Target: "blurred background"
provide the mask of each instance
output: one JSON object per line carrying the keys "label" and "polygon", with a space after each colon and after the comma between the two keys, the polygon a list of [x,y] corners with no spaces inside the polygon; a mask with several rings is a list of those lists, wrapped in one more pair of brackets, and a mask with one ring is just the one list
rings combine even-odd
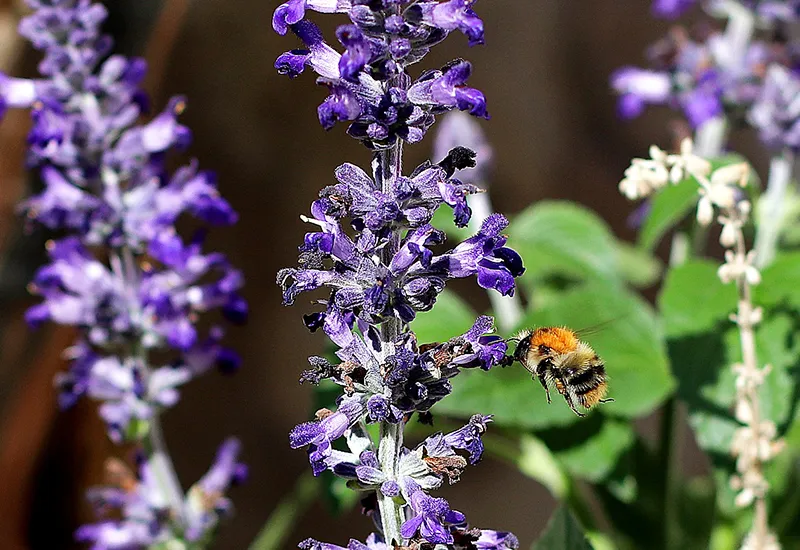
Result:
{"label": "blurred background", "polygon": [[[212,373],[185,388],[181,403],[163,417],[167,440],[185,487],[204,474],[221,440],[232,433],[242,440],[251,479],[231,493],[238,513],[221,528],[217,549],[245,549],[270,513],[308,467],[304,452],[288,449],[287,432],[312,414],[311,389],[296,382],[308,355],[321,353],[322,335],[308,333],[302,325],[303,301],[296,308],[283,308],[275,281],[277,269],[294,264],[305,228],[299,220],[320,188],[333,182],[333,169],[345,160],[367,167],[370,153],[344,134],[344,125],[326,133],[317,123],[316,106],[326,96],[307,73],[292,82],[274,72],[274,57],[298,45],[292,36],[280,37],[271,30],[271,15],[279,0],[113,0],[108,30],[118,40],[118,52],[146,56],[152,67],[147,84],[157,111],[173,93],[187,95],[190,105],[182,119],[196,136],[189,154],[219,174],[220,189],[241,215],[238,225],[210,233],[210,247],[223,251],[245,272],[251,315],[248,325],[229,331],[229,342],[244,358],[243,368],[232,378]],[[587,3],[556,0],[485,0],[475,7],[485,22],[487,45],[469,49],[463,36],[455,33],[426,59],[426,67],[436,67],[458,56],[469,59],[475,68],[470,84],[486,93],[492,120],[482,124],[495,152],[491,178],[491,197],[497,210],[512,214],[543,198],[575,200],[591,207],[623,238],[634,237],[625,220],[633,209],[615,187],[631,157],[645,154],[649,143],[672,144],[672,113],[651,111],[631,124],[618,120],[607,78],[617,66],[644,63],[644,47],[664,35],[669,23],[651,19],[647,0],[595,0]],[[64,367],[59,355],[74,337],[68,330],[50,328],[31,333],[21,318],[31,301],[24,288],[42,257],[43,235],[24,235],[13,205],[25,195],[29,179],[21,169],[27,114],[10,113],[0,126],[0,540],[4,549],[69,549],[75,526],[92,519],[83,495],[85,487],[102,482],[102,462],[111,454],[125,455],[110,444],[90,402],[59,413],[52,387],[52,376]],[[443,495],[475,525],[513,531],[526,546],[536,538],[556,505],[545,488],[506,465],[488,459],[466,473],[461,484],[443,489]],[[372,526],[356,510],[334,518],[321,502],[314,502],[292,531],[287,549],[308,536],[345,545],[350,536],[363,539]],[[21,6],[0,0],[0,71],[32,76],[37,58],[14,33]],[[407,171],[431,155],[432,139],[406,148]],[[485,294],[473,284],[457,286],[479,309],[487,306]],[[733,136],[746,155],[752,135]],[[328,31],[338,23],[335,17],[316,17]],[[637,428],[644,433],[653,428],[653,421],[643,420]],[[688,453],[685,467],[703,470],[705,463],[693,464]],[[750,156],[759,169],[764,160]]]}

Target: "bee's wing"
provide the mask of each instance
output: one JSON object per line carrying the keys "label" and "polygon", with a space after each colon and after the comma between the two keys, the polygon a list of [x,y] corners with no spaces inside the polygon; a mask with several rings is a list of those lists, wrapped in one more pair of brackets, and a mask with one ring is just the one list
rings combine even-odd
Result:
{"label": "bee's wing", "polygon": [[602,321],[581,329],[574,331],[581,337],[589,335],[598,333],[605,329],[608,326],[619,321],[628,317],[631,313],[625,313],[609,319]]}

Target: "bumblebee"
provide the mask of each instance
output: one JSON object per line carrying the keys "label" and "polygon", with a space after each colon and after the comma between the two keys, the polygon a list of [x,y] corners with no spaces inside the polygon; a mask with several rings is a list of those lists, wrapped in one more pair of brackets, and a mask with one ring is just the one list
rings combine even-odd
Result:
{"label": "bumblebee", "polygon": [[546,391],[547,402],[551,403],[550,388],[551,384],[562,395],[573,412],[582,417],[586,415],[577,409],[576,403],[587,410],[596,404],[614,401],[605,397],[608,391],[605,364],[590,345],[580,340],[576,332],[566,327],[544,327],[533,330],[524,331],[517,336],[518,344],[513,355],[513,360],[519,361],[531,374],[537,378]]}

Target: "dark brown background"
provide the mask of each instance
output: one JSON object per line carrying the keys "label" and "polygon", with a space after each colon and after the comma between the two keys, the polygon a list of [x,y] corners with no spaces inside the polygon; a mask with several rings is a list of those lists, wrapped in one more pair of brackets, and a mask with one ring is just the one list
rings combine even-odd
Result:
{"label": "dark brown background", "polygon": [[[187,486],[204,473],[220,441],[229,434],[240,436],[251,472],[249,483],[231,493],[238,510],[236,517],[222,528],[217,548],[244,549],[283,494],[307,466],[304,452],[288,449],[287,431],[310,416],[310,389],[296,383],[307,356],[322,349],[321,336],[308,334],[299,321],[304,307],[283,308],[274,279],[277,269],[294,264],[296,247],[306,229],[299,220],[320,188],[332,182],[332,169],[345,160],[368,166],[369,153],[345,135],[343,125],[326,134],[316,122],[316,106],[325,96],[308,73],[293,82],[274,73],[273,58],[297,45],[294,38],[274,35],[269,21],[277,0],[168,1],[146,51],[146,20],[122,20],[130,47],[148,55],[158,69],[149,86],[157,92],[157,107],[173,92],[189,95],[189,108],[183,119],[196,133],[191,153],[219,174],[221,190],[242,216],[239,225],[213,233],[210,245],[226,252],[245,272],[252,315],[248,326],[230,331],[230,342],[245,356],[242,370],[233,378],[212,374],[187,386],[181,404],[164,416],[167,438],[182,480]],[[486,24],[487,45],[469,49],[463,36],[455,33],[425,61],[431,67],[461,55],[475,65],[471,84],[485,92],[493,119],[482,125],[496,150],[491,195],[497,210],[512,213],[544,197],[572,199],[594,208],[625,239],[634,236],[623,222],[632,209],[615,187],[631,156],[644,154],[650,142],[670,145],[669,113],[653,112],[630,124],[617,120],[607,77],[619,65],[643,63],[643,48],[666,30],[668,24],[651,20],[647,0],[482,0],[476,7]],[[65,548],[75,521],[89,519],[80,492],[85,484],[99,481],[102,460],[111,449],[89,405],[56,416],[50,384],[59,351],[71,340],[70,332],[42,332],[33,341],[19,321],[22,304],[6,300],[5,323],[0,359],[0,407],[0,536],[13,548]],[[467,471],[461,483],[442,492],[474,525],[514,531],[526,547],[537,535],[556,504],[542,487],[508,467],[488,460]],[[345,545],[350,536],[363,539],[371,525],[356,513],[332,519],[318,502],[302,519],[289,539],[291,544],[310,536]],[[4,205],[3,231],[13,232],[16,222],[7,213],[19,193],[18,151],[21,123],[8,118],[1,130],[0,205]],[[407,149],[407,169],[429,156],[431,138]],[[330,29],[337,16],[314,16]]]}

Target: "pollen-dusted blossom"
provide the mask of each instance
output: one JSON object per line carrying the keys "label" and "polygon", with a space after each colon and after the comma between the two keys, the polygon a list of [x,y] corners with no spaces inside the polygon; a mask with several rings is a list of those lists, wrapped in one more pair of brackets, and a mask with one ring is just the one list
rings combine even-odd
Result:
{"label": "pollen-dusted blossom", "polygon": [[203,232],[187,240],[174,227],[184,213],[207,225],[228,225],[237,222],[237,214],[219,193],[213,173],[200,170],[196,161],[172,171],[168,167],[168,153],[182,150],[191,142],[191,132],[177,120],[188,104],[183,97],[173,97],[163,111],[141,124],[138,120],[148,112],[148,99],[140,87],[146,68],[144,61],[112,54],[112,40],[100,32],[107,15],[103,5],[86,0],[26,0],[32,12],[20,22],[19,32],[43,53],[38,79],[20,79],[0,74],[0,115],[10,108],[30,108],[33,123],[28,138],[27,164],[40,172],[44,189],[20,205],[28,223],[56,231],[60,238],[48,243],[49,263],[38,271],[30,288],[43,299],[25,314],[33,327],[48,321],[78,328],[78,342],[67,351],[71,369],[56,378],[61,406],[70,406],[82,395],[100,401],[99,412],[113,441],[136,444],[138,456],[136,474],[126,473],[122,484],[93,492],[102,509],[116,508],[121,517],[82,527],[76,536],[98,548],[132,548],[206,540],[231,506],[223,494],[232,482],[242,477],[242,467],[235,461],[239,444],[232,440],[224,444],[213,469],[184,496],[178,484],[161,441],[159,414],[179,401],[179,387],[215,366],[224,371],[236,370],[238,356],[222,345],[223,326],[215,324],[205,333],[198,328],[199,315],[216,310],[223,321],[242,322],[248,307],[240,293],[244,278],[221,253],[203,251]]}
{"label": "pollen-dusted blossom", "polygon": [[[312,356],[300,380],[315,383],[327,378],[343,388],[335,410],[321,409],[315,420],[298,425],[288,435],[292,448],[305,448],[314,475],[328,470],[375,497],[366,500],[365,509],[380,529],[363,543],[351,539],[346,550],[383,550],[445,544],[454,549],[510,549],[519,546],[512,534],[468,528],[463,513],[452,510],[446,500],[428,494],[445,482],[456,483],[467,465],[479,462],[483,449],[481,438],[492,418],[476,413],[465,427],[448,434],[435,434],[413,449],[403,446],[404,425],[416,414],[428,417],[430,409],[452,392],[451,379],[467,368],[489,369],[504,362],[507,344],[494,330],[493,318],[482,315],[468,332],[439,343],[420,343],[408,324],[421,312],[430,310],[450,279],[475,277],[479,286],[509,296],[516,291],[515,279],[525,271],[520,256],[506,244],[507,219],[497,213],[486,218],[473,236],[453,246],[445,246],[445,233],[431,224],[436,210],[447,205],[457,226],[465,227],[473,214],[467,198],[481,190],[459,179],[459,171],[475,167],[475,152],[458,146],[443,152],[441,161],[423,163],[407,175],[402,172],[402,144],[419,142],[438,115],[455,108],[480,118],[489,118],[484,95],[467,84],[473,66],[460,58],[438,69],[418,71],[414,80],[405,68],[422,60],[430,48],[455,30],[465,35],[470,45],[483,43],[483,23],[473,9],[474,0],[423,1],[399,0],[290,0],[276,9],[272,25],[279,34],[294,33],[305,47],[279,55],[275,65],[279,72],[295,78],[309,66],[330,93],[317,110],[321,124],[328,130],[340,121],[349,123],[347,132],[373,151],[371,172],[348,162],[335,169],[335,183],[323,189],[302,220],[314,226],[299,248],[298,266],[277,273],[285,304],[292,305],[302,293],[314,293],[316,309],[303,317],[310,331],[322,330],[336,346],[337,361]],[[307,19],[311,12],[347,14],[349,21],[335,30],[340,49],[329,46],[316,25]],[[299,548],[314,550],[341,550],[345,547],[307,539]],[[376,441],[367,428],[378,423],[380,435]]]}

